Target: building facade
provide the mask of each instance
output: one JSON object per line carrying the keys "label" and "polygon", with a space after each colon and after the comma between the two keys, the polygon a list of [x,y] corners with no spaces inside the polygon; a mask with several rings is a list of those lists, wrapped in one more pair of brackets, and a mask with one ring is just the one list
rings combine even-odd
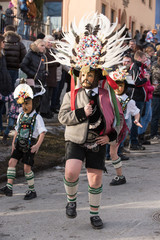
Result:
{"label": "building facade", "polygon": [[[145,30],[152,30],[155,26],[155,18],[156,0],[45,0],[44,5],[44,15],[47,15],[47,9],[45,9],[45,5],[56,6],[59,8],[59,16],[57,16],[57,20],[52,21],[53,24],[53,29],[57,27],[66,30],[69,25],[69,22],[73,21],[74,17],[75,17],[77,25],[83,15],[93,12],[103,13],[105,15],[109,18],[112,23],[118,18],[118,27],[125,23],[130,32],[134,37],[135,30],[139,30],[141,34]],[[54,25],[55,21],[55,27]]]}
{"label": "building facade", "polygon": [[155,27],[158,31],[157,35],[156,36],[160,42],[160,1],[158,0],[156,0],[156,7],[155,22]]}
{"label": "building facade", "polygon": [[[141,34],[145,30],[150,30],[154,28],[160,24],[160,0],[44,0],[43,10],[43,14],[44,22],[48,21],[47,20],[47,16],[50,16],[51,25],[51,29],[58,29],[67,30],[70,22],[75,18],[77,25],[79,21],[84,14],[90,14],[91,12],[95,12],[102,13],[108,17],[112,23],[118,18],[118,28],[125,23],[130,32],[133,37],[135,33],[135,30],[139,30]],[[9,2],[6,0],[2,0],[0,4],[2,5],[4,10],[6,9]],[[160,28],[158,32],[159,35]]]}

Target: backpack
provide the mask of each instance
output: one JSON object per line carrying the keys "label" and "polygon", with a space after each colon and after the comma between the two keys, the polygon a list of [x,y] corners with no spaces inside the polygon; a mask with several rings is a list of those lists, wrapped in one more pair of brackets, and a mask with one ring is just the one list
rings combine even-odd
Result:
{"label": "backpack", "polygon": [[26,2],[26,0],[20,0],[20,10],[23,12],[28,12],[28,8]]}

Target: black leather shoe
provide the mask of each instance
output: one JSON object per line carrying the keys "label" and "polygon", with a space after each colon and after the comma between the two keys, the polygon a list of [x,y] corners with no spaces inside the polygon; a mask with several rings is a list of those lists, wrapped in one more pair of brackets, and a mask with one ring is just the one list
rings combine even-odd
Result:
{"label": "black leather shoe", "polygon": [[24,195],[24,200],[30,200],[37,197],[37,195],[35,191],[30,191],[29,189],[26,193],[25,197]]}
{"label": "black leather shoe", "polygon": [[76,207],[76,202],[68,202],[68,203],[66,207],[66,214],[68,218],[75,218],[77,216]]}
{"label": "black leather shoe", "polygon": [[94,217],[90,217],[91,224],[94,229],[102,229],[103,227],[103,223],[100,217],[98,216],[92,216]]}
{"label": "black leather shoe", "polygon": [[126,179],[123,175],[123,178],[121,178],[117,176],[113,179],[112,180],[110,183],[111,186],[121,185],[126,183]]}
{"label": "black leather shoe", "polygon": [[13,195],[13,191],[6,186],[4,186],[4,187],[0,189],[0,194],[8,196],[12,196]]}

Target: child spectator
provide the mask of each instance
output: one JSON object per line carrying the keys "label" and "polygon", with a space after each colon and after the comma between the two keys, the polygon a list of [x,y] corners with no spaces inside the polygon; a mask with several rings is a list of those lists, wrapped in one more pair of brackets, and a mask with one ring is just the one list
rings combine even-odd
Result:
{"label": "child spectator", "polygon": [[9,2],[9,5],[5,12],[4,22],[5,20],[5,26],[9,25],[13,25],[14,19],[15,15],[14,17],[14,10],[13,12],[14,8],[14,4],[13,6],[12,2]]}
{"label": "child spectator", "polygon": [[2,144],[7,145],[7,140],[10,130],[12,130],[14,126],[18,116],[20,112],[20,105],[18,104],[17,103],[15,99],[14,98],[13,94],[12,92],[9,96],[5,96],[5,98],[1,93],[0,96],[0,100],[5,101],[3,102],[8,102],[8,125],[3,134]]}

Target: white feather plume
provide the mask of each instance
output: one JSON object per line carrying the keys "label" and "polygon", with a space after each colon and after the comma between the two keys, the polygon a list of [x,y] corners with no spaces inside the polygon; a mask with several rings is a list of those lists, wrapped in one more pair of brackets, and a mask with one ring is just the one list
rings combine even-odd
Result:
{"label": "white feather plume", "polygon": [[[96,33],[97,47],[100,41],[102,46],[100,48],[99,59],[96,58],[98,67],[103,69],[104,68],[108,68],[116,64],[119,64],[122,60],[122,56],[123,52],[127,50],[129,46],[122,46],[124,41],[128,38],[122,35],[125,29],[125,26],[118,31],[114,32],[116,28],[118,23],[117,18],[115,23],[111,24],[108,18],[102,14],[93,13],[87,16],[83,16],[79,23],[78,27],[75,22],[75,17],[69,29],[69,32],[63,34],[64,36],[63,41],[56,41],[56,52],[50,54],[56,59],[51,62],[58,62],[65,65],[72,67],[79,67],[79,63],[77,59],[80,59],[79,55],[83,53],[85,57],[88,57],[89,52],[93,54],[93,56],[91,55],[94,59],[94,51],[91,51],[90,46],[85,48],[85,51],[81,51],[79,50],[81,46],[79,41],[85,37],[86,27],[88,23],[94,31],[94,27],[100,26]],[[93,69],[96,65],[92,66],[93,61],[88,63]],[[98,60],[103,63],[98,64]],[[82,61],[81,66],[83,63],[83,59],[82,57]],[[102,52],[105,54],[101,56]],[[93,38],[94,38],[93,32],[92,34]]]}

